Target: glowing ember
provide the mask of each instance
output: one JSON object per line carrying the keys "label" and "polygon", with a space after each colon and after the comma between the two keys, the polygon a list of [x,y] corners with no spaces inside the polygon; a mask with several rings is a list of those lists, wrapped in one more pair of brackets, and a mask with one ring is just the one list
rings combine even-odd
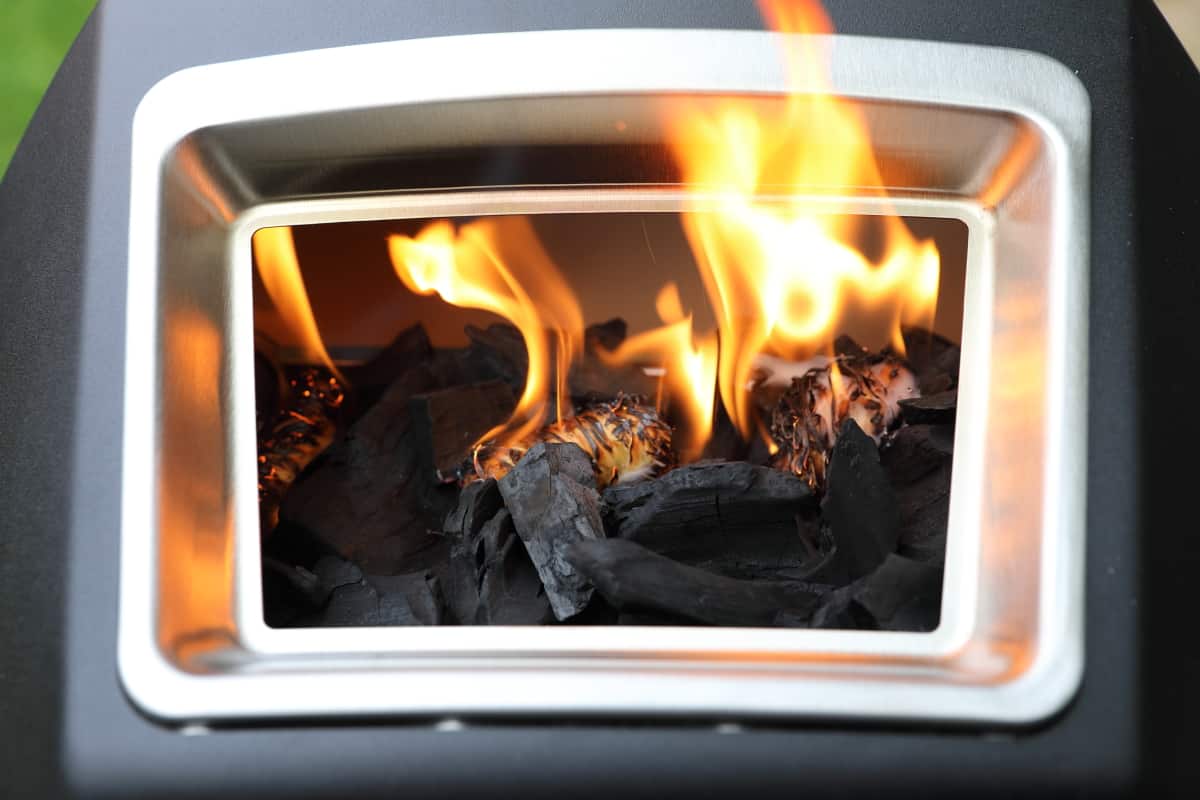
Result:
{"label": "glowing ember", "polygon": [[[796,361],[831,348],[832,339],[844,329],[848,314],[865,312],[889,320],[891,343],[902,353],[901,324],[930,323],[936,304],[940,263],[934,243],[916,241],[898,216],[870,218],[883,231],[883,256],[870,260],[856,247],[866,217],[840,210],[834,193],[852,191],[880,197],[886,193],[860,113],[853,103],[832,96],[823,39],[800,35],[783,40],[794,91],[774,113],[747,99],[723,99],[715,105],[697,102],[673,122],[671,143],[692,196],[692,213],[683,214],[685,229],[698,261],[721,334],[718,379],[721,398],[738,429],[748,438],[756,424],[747,388],[756,357],[763,352]],[[763,3],[764,13],[775,29],[785,33],[826,34],[833,28],[817,2],[777,0]],[[814,195],[826,200],[819,214],[812,204]]]}
{"label": "glowing ember", "polygon": [[344,384],[345,379],[334,365],[325,348],[318,330],[305,287],[290,226],[259,229],[253,236],[252,246],[259,273],[268,294],[285,324],[298,339],[307,361],[324,365]]}
{"label": "glowing ember", "polygon": [[505,446],[490,444],[477,448],[473,462],[478,477],[499,478],[511,470],[529,448],[540,442],[569,442],[578,445],[591,458],[596,469],[598,486],[603,487],[657,475],[672,464],[671,445],[671,431],[654,410],[623,396],[613,403],[593,406],[572,418],[561,421],[536,432],[525,441]]}
{"label": "glowing ember", "polygon": [[279,505],[285,493],[305,467],[332,443],[337,426],[332,417],[344,402],[344,392],[336,377],[322,369],[311,368],[289,381],[290,393],[289,403],[266,435],[259,443],[258,466],[258,488],[262,520],[261,529],[264,533],[273,530],[278,522]]}
{"label": "glowing ember", "polygon": [[552,384],[556,403],[556,420],[562,422],[573,414],[566,383],[571,360],[582,351],[584,327],[582,314],[575,296],[539,242],[530,222],[524,217],[494,217],[464,225],[458,231],[446,220],[431,222],[414,237],[395,235],[388,237],[389,252],[395,272],[410,290],[422,295],[436,294],[454,306],[490,311],[506,319],[521,332],[529,359],[524,389],[510,420],[485,434],[479,442],[498,440],[499,445],[522,442],[545,423]]}

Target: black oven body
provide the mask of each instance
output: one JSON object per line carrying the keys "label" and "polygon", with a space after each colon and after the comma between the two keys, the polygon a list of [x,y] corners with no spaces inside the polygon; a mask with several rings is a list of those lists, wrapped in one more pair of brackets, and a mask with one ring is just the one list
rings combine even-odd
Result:
{"label": "black oven body", "polygon": [[157,80],[183,67],[260,55],[385,40],[488,31],[604,27],[761,28],[753,3],[730,0],[671,2],[523,0],[290,0],[103,0],[48,94],[0,189],[0,610],[0,783],[8,796],[468,796],[874,795],[925,796],[1190,794],[1200,771],[1196,757],[1200,662],[1189,652],[1200,551],[1191,404],[1200,368],[1195,322],[1200,303],[1200,76],[1150,1],[1129,0],[825,0],[840,33],[1010,46],[1044,53],[1078,71],[1093,105],[1086,665],[1083,689],[1063,713],[1034,729],[1015,731],[807,723],[719,733],[711,726],[633,721],[483,721],[448,732],[427,721],[287,723],[222,728],[191,736],[143,717],[123,695],[115,672],[123,344],[131,121],[138,100]]}

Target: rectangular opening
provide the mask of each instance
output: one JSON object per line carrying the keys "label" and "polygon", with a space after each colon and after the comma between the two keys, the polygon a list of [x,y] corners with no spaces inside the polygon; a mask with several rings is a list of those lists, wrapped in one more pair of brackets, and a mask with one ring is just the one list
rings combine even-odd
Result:
{"label": "rectangular opening", "polygon": [[[698,717],[812,716],[1023,724],[1056,712],[1077,688],[1082,670],[1082,572],[1089,114],[1087,97],[1068,68],[1033,54],[977,47],[831,36],[829,84],[797,87],[776,58],[784,37],[752,31],[549,31],[398,42],[200,67],[170,76],[144,99],[134,124],[123,481],[120,676],[132,699],[154,716],[173,721],[357,715],[687,715]],[[600,486],[627,466],[589,457],[590,474],[556,462],[557,475],[595,481],[605,541],[653,503],[636,493],[697,469],[707,455],[811,493],[794,528],[817,531],[813,553],[727,548],[719,524],[702,547],[659,517],[638,544],[677,565],[780,592],[762,615],[657,606],[661,561],[593,572],[587,583],[610,606],[546,614],[545,595],[495,617],[457,611],[456,564],[476,583],[524,541],[518,534],[453,556],[447,521],[465,493],[481,491],[472,451],[493,425],[524,453],[500,483],[527,464],[527,436],[620,396],[639,401],[671,425],[671,462],[616,486]],[[956,391],[954,406],[898,412],[858,443],[875,452],[907,526],[893,459],[914,429],[953,428],[953,437],[926,441],[937,457],[931,503],[946,549],[919,616],[882,613],[875,594],[813,623],[816,608],[795,600],[795,584],[824,582],[821,597],[857,583],[839,563],[839,586],[809,571],[836,519],[871,506],[861,495],[828,514],[841,436],[818,471],[824,447],[773,465],[758,409],[779,409],[778,395],[753,405],[765,369],[832,353],[842,333],[870,350],[837,365],[845,382],[904,340],[906,369],[921,374],[933,348],[911,329],[932,330],[955,375],[913,374],[925,397]],[[754,333],[765,308],[788,308],[799,320],[818,306],[800,292],[754,291],[763,254],[697,248],[706,220],[729,211],[729,192],[702,191],[673,154],[670,119],[732,99],[769,118],[806,93],[830,92],[853,107],[871,142],[877,175],[806,175],[741,198],[759,211],[781,204],[810,222],[775,239],[833,227],[874,265],[889,262],[871,230],[893,214],[891,238],[937,246],[937,271],[911,270],[888,291],[858,296],[816,342],[789,350]],[[287,230],[323,346],[347,381],[330,443],[278,500],[282,528],[263,538],[259,431],[281,421],[280,378],[322,361],[263,281],[255,243]],[[533,299],[534,323],[416,292],[413,256],[436,221],[452,247],[496,225],[508,268],[531,265],[508,255],[509,235],[530,231],[572,302],[547,300],[553,282],[523,276],[512,284]],[[408,458],[394,467],[396,482],[444,468],[406,524],[370,532],[371,503],[311,486],[350,439],[369,454]],[[683,409],[678,352],[645,339],[689,316],[688,357],[718,336],[712,434],[703,437]],[[564,326],[574,367],[544,370],[535,408],[548,411],[519,438],[504,411],[527,390],[528,335]],[[467,385],[471,396],[434,399],[482,410],[439,427],[439,445],[412,446],[414,406]],[[760,545],[786,528],[786,501],[744,527]],[[343,586],[368,612],[321,619]],[[934,282],[936,304],[874,302]],[[407,369],[425,375],[399,397],[386,395]],[[809,390],[829,385],[828,363],[811,363]],[[714,530],[702,511],[712,489],[682,531]],[[345,573],[317,568],[330,550],[348,563]],[[718,271],[730,283],[728,304],[711,288]],[[356,434],[374,414],[384,440]],[[743,365],[722,391],[721,363]],[[815,146],[833,153],[845,137],[828,135]],[[558,365],[556,332],[542,349]],[[673,281],[679,303],[661,293]]]}
{"label": "rectangular opening", "polygon": [[[713,303],[723,300],[690,249],[686,216],[717,212],[631,212],[643,190],[607,190],[612,211],[402,219],[265,228],[255,233],[254,319],[265,620],[274,627],[502,624],[731,625],[933,631],[940,616],[968,246],[966,224],[954,218],[916,217],[903,221],[909,235],[937,251],[935,296],[918,294],[919,264],[878,267],[886,217],[863,215],[856,223],[863,261],[840,267],[814,254],[770,255],[771,264],[732,263],[725,288],[762,290],[761,305],[719,322]],[[740,357],[719,339],[752,335],[763,323],[746,315],[784,312],[793,326],[809,321],[822,301],[839,305],[822,332],[757,344],[750,355],[747,427],[739,429],[718,384],[719,359]],[[577,458],[591,476],[578,492],[539,461]],[[299,324],[295,288],[302,284],[314,327]],[[770,307],[770,292],[792,291],[791,303]],[[856,438],[836,447],[846,420],[853,420]],[[534,403],[523,414],[516,406],[526,391]],[[533,461],[510,476],[539,442]]]}

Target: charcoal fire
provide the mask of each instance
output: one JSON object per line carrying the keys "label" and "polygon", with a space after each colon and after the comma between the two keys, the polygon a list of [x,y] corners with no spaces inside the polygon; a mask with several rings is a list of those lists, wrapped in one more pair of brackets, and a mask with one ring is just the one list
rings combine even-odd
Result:
{"label": "charcoal fire", "polygon": [[[263,542],[271,563],[329,586],[289,613],[277,613],[284,597],[264,597],[269,618],[302,625],[387,624],[666,624],[933,630],[939,622],[959,369],[955,309],[938,304],[944,264],[940,220],[907,221],[874,202],[870,214],[811,187],[847,187],[881,201],[886,186],[859,105],[821,89],[830,77],[817,48],[788,47],[785,62],[800,87],[775,106],[735,95],[672,103],[659,146],[682,180],[671,210],[586,213],[546,206],[454,210],[439,216],[309,226],[298,240],[283,229],[255,234],[256,263],[263,273],[264,330],[285,339],[294,364],[331,366],[334,351],[356,389],[343,408],[341,377],[310,369],[279,422],[260,435],[260,491],[264,532],[279,524],[290,533]],[[781,31],[808,35],[829,29],[819,8],[766,1],[769,17]],[[300,246],[328,263],[302,270]],[[351,251],[366,261],[349,269],[339,259]],[[309,304],[308,286],[334,295]],[[375,359],[351,368],[347,351]],[[381,354],[378,348],[404,326],[411,326]],[[330,348],[317,329],[328,319]]]}
{"label": "charcoal fire", "polygon": [[660,474],[672,464],[671,430],[654,409],[640,403],[637,399],[622,396],[610,403],[593,405],[577,415],[549,425],[534,433],[529,439],[513,445],[484,444],[475,450],[473,464],[477,478],[501,478],[515,466],[530,448],[539,443],[573,443],[580,447],[593,462],[599,488],[615,484],[628,483]]}
{"label": "charcoal fire", "polygon": [[772,465],[800,476],[815,490],[822,491],[825,486],[828,460],[843,422],[850,418],[878,444],[898,419],[901,401],[919,396],[914,375],[901,360],[893,356],[840,355],[832,359],[824,366],[812,368],[795,378],[779,398],[771,417],[770,434],[778,449],[772,460]]}

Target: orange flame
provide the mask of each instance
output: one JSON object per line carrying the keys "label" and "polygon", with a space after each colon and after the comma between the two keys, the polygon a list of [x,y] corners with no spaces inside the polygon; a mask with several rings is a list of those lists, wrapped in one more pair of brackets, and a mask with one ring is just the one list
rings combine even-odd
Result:
{"label": "orange flame", "polygon": [[656,410],[663,412],[667,404],[674,401],[682,416],[685,428],[684,434],[674,436],[674,443],[681,461],[687,462],[697,457],[711,433],[713,423],[718,344],[715,332],[697,338],[693,333],[692,316],[684,313],[676,283],[668,282],[660,291],[656,299],[656,309],[664,325],[656,329],[630,337],[613,352],[597,351],[602,360],[611,366],[652,363],[663,370]]}
{"label": "orange flame", "polygon": [[[828,208],[847,192],[877,197],[887,194],[861,114],[855,104],[832,95],[824,39],[798,35],[785,39],[787,64],[794,89],[778,111],[765,113],[760,102],[724,98],[715,105],[694,104],[672,122],[671,143],[692,198],[683,222],[720,329],[718,382],[721,398],[740,431],[748,438],[756,425],[748,390],[754,358],[764,351],[795,360],[827,349],[855,311],[887,318],[891,342],[901,349],[900,325],[931,320],[936,305],[940,260],[934,243],[916,241],[901,219],[892,215],[872,219],[883,231],[883,255],[873,262],[854,245],[865,217]],[[791,34],[822,34],[832,31],[831,22],[817,3],[806,0],[767,0],[760,5],[774,29]],[[825,198],[827,207],[819,214],[812,205],[813,195]]]}
{"label": "orange flame", "polygon": [[252,238],[252,246],[259,272],[266,290],[284,323],[299,340],[304,356],[310,363],[322,363],[346,386],[346,381],[329,357],[320,335],[304,284],[290,226],[259,229]]}
{"label": "orange flame", "polygon": [[437,294],[453,306],[491,311],[516,326],[524,340],[529,359],[524,390],[510,419],[482,436],[480,442],[498,439],[500,444],[519,442],[544,424],[553,375],[558,421],[573,414],[566,382],[571,360],[583,350],[583,315],[570,288],[542,247],[527,217],[489,217],[463,226],[457,232],[449,221],[439,220],[426,225],[416,236],[394,235],[388,237],[389,254],[396,273],[409,289],[421,295]]}

